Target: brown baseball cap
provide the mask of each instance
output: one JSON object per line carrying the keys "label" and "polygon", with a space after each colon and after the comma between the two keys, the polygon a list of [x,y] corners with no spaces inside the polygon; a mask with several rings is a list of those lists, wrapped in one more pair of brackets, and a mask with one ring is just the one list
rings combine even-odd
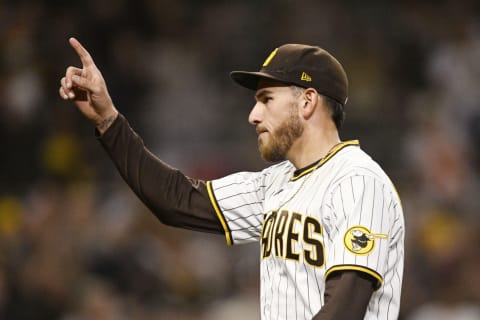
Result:
{"label": "brown baseball cap", "polygon": [[259,79],[273,79],[288,84],[295,85],[306,88],[310,87],[315,89],[321,94],[329,97],[337,101],[343,105],[347,102],[348,96],[348,81],[347,76],[341,64],[329,53],[325,50],[319,47],[300,44],[285,44],[273,50],[267,58],[258,72],[234,71],[230,73],[231,78],[236,82],[242,86],[252,90],[257,90]]}

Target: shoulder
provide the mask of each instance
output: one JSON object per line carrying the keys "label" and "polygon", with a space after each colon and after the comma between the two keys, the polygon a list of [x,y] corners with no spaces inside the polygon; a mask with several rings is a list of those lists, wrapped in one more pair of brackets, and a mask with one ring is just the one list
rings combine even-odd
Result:
{"label": "shoulder", "polygon": [[273,181],[280,180],[285,176],[289,176],[293,170],[293,165],[288,161],[285,161],[272,165],[262,170],[253,172],[251,171],[244,171],[236,172],[220,178],[212,180],[212,182],[215,186],[220,187],[221,185],[238,184],[242,183],[250,184],[250,183],[267,185],[272,183]]}
{"label": "shoulder", "polygon": [[[382,182],[390,182],[388,176],[381,166],[369,155],[363,150],[358,146],[354,146],[356,147],[351,147],[341,150],[335,160],[337,166],[339,171],[344,173],[343,178],[350,176],[356,176],[360,175],[365,176],[370,176]],[[342,175],[337,178],[342,179]]]}
{"label": "shoulder", "polygon": [[335,176],[332,180],[329,190],[333,192],[345,182],[352,183],[352,181],[369,181],[374,186],[382,186],[382,189],[396,197],[398,196],[395,186],[385,171],[374,159],[358,146],[342,149],[336,157],[331,169],[335,171]]}

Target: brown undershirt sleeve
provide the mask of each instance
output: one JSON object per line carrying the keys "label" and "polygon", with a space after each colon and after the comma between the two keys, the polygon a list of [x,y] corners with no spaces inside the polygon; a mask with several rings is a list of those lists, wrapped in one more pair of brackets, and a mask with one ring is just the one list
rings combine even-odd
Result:
{"label": "brown undershirt sleeve", "polygon": [[133,130],[123,116],[119,114],[117,118],[107,131],[101,136],[97,133],[97,137],[117,168],[123,178],[139,198],[153,213],[161,222],[167,225],[194,230],[213,233],[223,234],[224,232],[209,199],[207,189],[204,181],[191,179],[178,170],[170,167],[152,154],[144,145],[143,141]]}
{"label": "brown undershirt sleeve", "polygon": [[374,286],[377,280],[367,274],[356,271],[339,271],[330,275],[326,281],[325,296],[325,303],[321,310],[312,320],[329,320],[333,319],[352,320],[360,320],[364,318],[371,296],[374,291]]}

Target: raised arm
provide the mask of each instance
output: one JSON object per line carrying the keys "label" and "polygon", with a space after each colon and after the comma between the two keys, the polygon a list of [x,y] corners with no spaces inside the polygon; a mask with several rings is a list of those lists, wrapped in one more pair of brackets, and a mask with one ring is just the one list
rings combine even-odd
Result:
{"label": "raised arm", "polygon": [[132,129],[125,118],[119,114],[110,97],[104,78],[86,49],[74,38],[70,38],[69,42],[78,55],[82,64],[82,68],[70,66],[66,70],[65,76],[61,78],[59,92],[62,99],[73,101],[84,116],[95,124],[100,141],[116,166],[122,177],[145,205],[165,224],[177,227],[220,234],[225,233],[210,201],[204,181],[187,178],[183,173],[168,166],[150,152],[144,145],[143,141]]}

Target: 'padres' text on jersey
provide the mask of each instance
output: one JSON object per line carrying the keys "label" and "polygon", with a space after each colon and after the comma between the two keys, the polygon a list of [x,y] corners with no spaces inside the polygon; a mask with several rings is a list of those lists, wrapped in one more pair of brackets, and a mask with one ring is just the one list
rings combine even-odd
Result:
{"label": "'padres' text on jersey", "polygon": [[353,270],[366,273],[377,280],[377,290],[373,293],[364,319],[394,319],[398,317],[403,270],[404,226],[402,207],[395,189],[386,174],[370,157],[359,148],[358,141],[346,141],[334,147],[330,153],[321,160],[304,169],[298,170],[288,161],[271,166],[260,172],[241,172],[207,183],[210,198],[224,229],[228,244],[239,244],[254,241],[259,241],[261,252],[261,319],[310,319],[320,310],[324,303],[325,281],[332,272],[344,270]]}

